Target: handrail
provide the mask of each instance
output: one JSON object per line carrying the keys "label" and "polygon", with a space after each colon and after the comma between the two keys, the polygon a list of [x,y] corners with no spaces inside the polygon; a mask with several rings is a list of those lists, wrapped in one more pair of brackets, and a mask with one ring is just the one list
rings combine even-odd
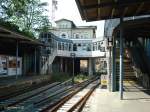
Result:
{"label": "handrail", "polygon": [[136,39],[135,41],[134,39],[134,41],[137,46],[132,48],[130,48],[132,56],[133,59],[135,64],[136,64],[136,66],[140,68],[143,73],[147,73],[150,78],[150,69],[149,71],[150,65],[147,60],[149,60],[145,53],[145,51],[143,47],[140,42]]}
{"label": "handrail", "polygon": [[149,62],[148,64],[149,60],[145,52],[146,52],[144,49],[144,48],[138,40],[136,40],[136,41],[139,46],[138,50],[140,50],[139,54],[141,55],[143,60],[142,59],[144,67],[145,68],[147,73],[150,75],[150,68],[149,70],[150,66]]}

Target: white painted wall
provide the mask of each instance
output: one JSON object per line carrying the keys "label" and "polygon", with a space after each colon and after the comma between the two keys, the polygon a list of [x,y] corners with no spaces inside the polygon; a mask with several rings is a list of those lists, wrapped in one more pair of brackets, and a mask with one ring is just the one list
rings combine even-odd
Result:
{"label": "white painted wall", "polygon": [[105,52],[95,51],[81,51],[83,52],[77,51],[69,51],[57,50],[57,56],[67,57],[71,57],[70,56],[71,53],[75,53],[76,55],[76,57],[104,57],[105,56]]}
{"label": "white painted wall", "polygon": [[[73,23],[70,21],[65,20],[61,20],[56,22],[57,26],[56,28],[50,30],[50,32],[51,32],[55,35],[59,37],[61,37],[61,36],[63,33],[68,35],[67,36],[66,38],[69,39],[67,38],[71,39],[90,39],[95,38],[94,30],[96,29],[87,26],[86,28],[86,26],[82,27],[73,27]],[[78,34],[78,38],[77,37]]]}

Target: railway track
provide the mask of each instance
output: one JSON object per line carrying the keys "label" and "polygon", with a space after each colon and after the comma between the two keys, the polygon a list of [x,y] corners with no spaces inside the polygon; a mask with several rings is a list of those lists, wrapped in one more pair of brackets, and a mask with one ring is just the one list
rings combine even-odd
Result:
{"label": "railway track", "polygon": [[[49,85],[43,87],[33,91],[17,96],[11,99],[4,101],[6,102],[0,102],[7,107],[2,111],[4,112],[29,112],[27,111],[34,112],[44,112],[48,110],[50,110],[59,105],[60,105],[59,102],[61,102],[61,106],[70,99],[76,94],[82,90],[83,88],[88,87],[88,85],[98,79],[96,78],[92,78],[89,80],[87,80],[81,83],[73,85],[72,84],[71,80],[68,81],[60,84],[61,83],[56,83]],[[52,111],[55,112],[57,111]]]}
{"label": "railway track", "polygon": [[71,85],[71,80],[68,80],[68,81],[61,83],[57,82],[47,85],[31,91],[29,92],[27,92],[23,94],[17,96],[4,101],[2,101],[0,102],[2,108],[3,105],[3,108],[0,109],[3,110],[7,108],[21,106],[19,105],[23,106],[21,105],[26,105],[26,103],[31,101],[33,99],[35,100],[36,99],[41,96],[42,96],[48,91],[52,92],[53,91],[59,89],[57,88],[64,86],[62,85],[66,85],[70,83]]}
{"label": "railway track", "polygon": [[93,79],[95,80],[92,80],[88,82],[83,85],[80,85],[80,87],[76,88],[77,89],[64,96],[60,99],[58,100],[54,103],[48,106],[46,107],[48,108],[41,109],[40,112],[57,112],[55,111],[60,112],[81,112],[87,100],[90,96],[94,90],[99,84],[97,80],[98,79]]}
{"label": "railway track", "polygon": [[5,94],[1,94],[0,97],[0,101],[2,101],[7,100],[11,98],[22,94],[26,92],[28,92],[41,87],[49,84],[49,82],[45,82],[43,83],[38,84],[34,83],[32,85],[28,84],[25,84],[18,87],[16,86],[14,86],[10,88],[6,91],[4,90],[2,91],[5,91]]}

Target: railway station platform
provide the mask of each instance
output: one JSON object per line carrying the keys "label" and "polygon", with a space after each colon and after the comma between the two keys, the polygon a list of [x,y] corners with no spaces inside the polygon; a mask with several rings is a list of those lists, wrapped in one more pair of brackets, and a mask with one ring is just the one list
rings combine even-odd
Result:
{"label": "railway station platform", "polygon": [[50,75],[33,75],[31,76],[19,76],[16,80],[16,77],[0,77],[0,89],[9,87],[18,85],[18,86],[23,84],[27,84],[40,83],[49,79],[50,79]]}
{"label": "railway station platform", "polygon": [[110,92],[106,89],[103,89],[97,88],[88,101],[86,105],[86,108],[82,111],[85,112],[149,112],[150,108],[150,96],[147,92],[150,90],[146,90],[141,87],[138,85],[132,82],[127,82],[129,83],[125,83],[124,86],[125,91],[124,94],[124,99],[122,100],[120,100],[119,92]]}

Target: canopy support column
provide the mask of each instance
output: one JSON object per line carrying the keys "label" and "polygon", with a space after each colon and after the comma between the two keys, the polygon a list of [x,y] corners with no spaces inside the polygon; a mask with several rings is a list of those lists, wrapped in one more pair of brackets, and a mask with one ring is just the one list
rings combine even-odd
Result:
{"label": "canopy support column", "polygon": [[120,92],[120,100],[124,99],[123,98],[123,26],[122,25],[123,21],[123,17],[121,17],[120,20],[120,82],[119,86],[120,90],[119,88]]}
{"label": "canopy support column", "polygon": [[18,39],[16,42],[16,80],[18,77]]}
{"label": "canopy support column", "polygon": [[36,48],[35,46],[34,57],[34,69],[35,75],[37,71],[36,70],[36,64],[37,66],[36,61],[37,61],[36,52]]}
{"label": "canopy support column", "polygon": [[112,83],[112,92],[116,91],[116,43],[115,45],[116,41],[115,43],[115,37],[113,37],[113,41],[112,54],[112,79],[111,77],[112,81],[111,80]]}

